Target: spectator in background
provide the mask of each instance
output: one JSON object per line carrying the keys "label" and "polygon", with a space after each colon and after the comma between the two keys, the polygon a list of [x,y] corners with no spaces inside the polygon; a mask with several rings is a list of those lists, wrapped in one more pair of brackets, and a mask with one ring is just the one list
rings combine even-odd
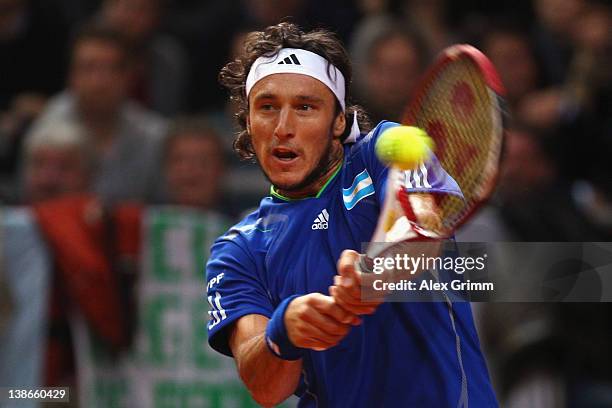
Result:
{"label": "spectator in background", "polygon": [[11,320],[12,316],[13,308],[13,301],[10,287],[5,274],[4,268],[0,268],[0,338],[2,337]]}
{"label": "spectator in background", "polygon": [[65,194],[89,191],[92,173],[93,152],[82,130],[76,124],[68,122],[49,121],[43,125],[33,130],[26,138],[23,162],[23,201],[29,203],[36,203],[44,200],[58,197]]}
{"label": "spectator in background", "polygon": [[584,0],[536,0],[534,3],[537,19],[533,29],[533,35],[535,48],[541,60],[547,88],[530,93],[517,107],[517,114],[522,121],[540,129],[553,129],[559,126],[559,121],[564,120],[563,116],[573,116],[572,97],[568,98],[566,88],[575,54],[583,45],[576,39],[581,37],[580,32],[586,29],[581,19],[590,4]]}
{"label": "spectator in background", "polygon": [[502,163],[500,178],[497,192],[502,201],[515,205],[525,200],[525,198],[537,194],[555,181],[558,175],[557,167],[548,153],[544,150],[542,137],[532,129],[521,125],[513,125],[506,133],[504,152],[504,159]]}
{"label": "spectator in background", "polygon": [[0,65],[2,74],[0,78],[0,111],[6,110],[21,93],[33,93],[49,96],[61,89],[65,73],[65,57],[67,53],[67,41],[69,29],[56,8],[48,2],[29,0],[0,0]]}
{"label": "spectator in background", "polygon": [[537,17],[537,22],[534,28],[534,37],[538,53],[542,58],[543,66],[547,78],[554,84],[561,84],[566,77],[572,55],[572,44],[573,30],[584,28],[576,26],[576,22],[585,5],[585,0],[534,0],[534,6]]}
{"label": "spectator in background", "polygon": [[[517,110],[517,115],[523,121],[541,130],[547,130],[559,145],[565,148],[559,151],[558,159],[564,175],[567,179],[581,178],[585,179],[601,178],[601,172],[592,170],[608,163],[612,148],[609,137],[612,130],[610,94],[612,96],[612,77],[610,69],[612,42],[610,31],[612,19],[612,12],[609,6],[592,2],[582,6],[579,13],[571,22],[572,27],[565,30],[572,34],[573,55],[562,82],[546,89],[530,93],[520,103]],[[612,190],[607,183],[607,194],[612,195]]]}
{"label": "spectator in background", "polygon": [[132,58],[131,75],[129,86],[129,96],[147,107],[165,115],[175,115],[185,106],[186,86],[189,80],[187,55],[180,43],[170,36],[162,35],[157,32],[163,9],[162,0],[106,0],[102,3],[99,21],[121,32],[128,42]]}
{"label": "spectator in background", "polygon": [[492,61],[499,73],[506,90],[506,100],[513,112],[516,108],[518,103],[523,97],[537,88],[539,84],[539,70],[529,38],[519,29],[498,23],[493,25],[491,29],[487,31],[482,43],[482,50]]}
{"label": "spectator in background", "polygon": [[26,0],[0,0],[0,201],[10,199],[14,188],[13,179],[17,171],[23,137],[29,126],[43,108],[47,98],[61,89],[65,78],[67,43],[69,28],[53,2]]}
{"label": "spectator in background", "polygon": [[401,0],[400,11],[404,17],[406,25],[418,31],[422,36],[425,44],[432,54],[436,54],[446,47],[451,45],[457,42],[454,34],[450,29],[448,22],[448,10],[450,2],[443,0]]}
{"label": "spectator in background", "polygon": [[[612,239],[611,218],[607,219],[608,225],[592,217],[598,213],[586,204],[599,204],[601,208],[609,208],[604,194],[600,194],[595,203],[589,203],[589,198],[595,196],[595,190],[583,183],[577,184],[561,176],[560,164],[556,159],[556,150],[563,147],[551,136],[531,127],[516,123],[507,131],[505,153],[496,199],[500,204],[505,223],[512,231],[518,240],[525,241],[579,242],[584,241],[607,241]],[[592,166],[604,173],[609,165],[594,162]]]}
{"label": "spectator in background", "polygon": [[[71,194],[84,193],[89,191],[92,178],[92,162],[93,151],[83,130],[78,124],[67,121],[52,119],[34,128],[26,135],[22,160],[22,169],[23,177],[21,189],[21,203],[31,205],[40,205],[45,201],[59,198]],[[72,353],[72,339],[67,318],[69,301],[61,275],[55,267],[51,277],[48,309],[46,310],[48,323],[46,345],[45,377],[44,384],[54,386],[74,385],[74,363]]]}
{"label": "spectator in background", "polygon": [[128,100],[127,95],[130,68],[129,49],[120,33],[102,26],[92,25],[84,28],[77,36],[73,46],[68,89],[50,101],[35,126],[43,126],[49,120],[62,120],[81,125],[91,140],[95,158],[94,162],[93,189],[106,203],[129,200],[144,201],[154,199],[158,194],[158,166],[160,155],[161,140],[167,126],[163,119]]}
{"label": "spectator in background", "polygon": [[[221,103],[217,105],[222,108],[210,111],[205,114],[205,118],[210,125],[221,138],[223,149],[224,161],[227,167],[224,190],[226,203],[232,214],[239,214],[258,205],[262,197],[268,193],[270,185],[257,164],[252,160],[246,161],[239,158],[234,151],[233,144],[236,128],[234,115],[237,111],[235,103],[227,98]],[[258,29],[253,26],[245,26],[235,31],[230,44],[230,60],[236,59],[242,52],[245,40],[250,32]]]}
{"label": "spectator in background", "polygon": [[288,16],[292,16],[296,17],[303,14],[303,10],[307,2],[303,0],[263,0],[254,2],[247,0],[241,0],[245,15],[253,22],[255,22],[262,26],[266,26],[277,23]]}
{"label": "spectator in background", "polygon": [[205,210],[217,209],[220,202],[221,187],[224,170],[223,149],[222,143],[218,136],[203,119],[193,118],[180,118],[171,126],[166,139],[164,152],[165,156],[164,164],[167,195],[167,199],[169,203]]}
{"label": "spectator in background", "polygon": [[363,104],[368,111],[374,123],[378,123],[382,119],[401,122],[401,116],[428,61],[427,53],[417,34],[401,27],[396,23],[381,20],[377,30],[371,29],[369,39],[365,39],[361,35],[362,43],[353,43],[351,49],[353,50],[363,47],[365,53],[361,71],[356,72],[356,90],[358,101]]}
{"label": "spectator in background", "polygon": [[16,196],[15,190],[19,187],[16,184],[16,178],[18,171],[18,164],[22,149],[24,136],[34,120],[44,108],[46,103],[46,97],[36,93],[22,93],[15,97],[10,106],[6,111],[0,112],[0,202],[11,202],[15,200]]}
{"label": "spectator in background", "polygon": [[560,240],[574,227],[575,213],[569,197],[568,184],[558,180],[558,164],[554,161],[544,135],[531,128],[521,125],[514,125],[506,133],[504,158],[496,198],[500,201],[502,215],[507,225],[518,239],[528,241],[532,240],[551,241]]}
{"label": "spectator in background", "polygon": [[330,28],[343,39],[347,40],[355,25],[357,10],[355,2],[343,0],[269,0],[203,1],[186,0],[180,1],[166,2],[167,6],[163,21],[165,31],[175,34],[189,50],[188,54],[192,62],[192,72],[196,73],[189,83],[189,111],[215,110],[227,100],[225,93],[218,85],[217,75],[222,66],[228,61],[231,52],[228,47],[237,29],[246,26],[251,26],[258,30],[271,24],[275,24],[284,18],[310,29],[325,27]]}
{"label": "spectator in background", "polygon": [[[564,29],[566,37],[564,44],[569,50],[567,60],[563,66],[563,75],[560,81],[555,81],[551,87],[543,91],[532,94],[521,106],[519,112],[523,119],[541,128],[558,126],[560,122],[572,121],[576,117],[599,108],[597,98],[610,99],[606,94],[610,88],[611,77],[609,68],[612,43],[610,32],[612,13],[610,7],[602,4],[587,3],[572,15]],[[603,115],[599,120],[605,120],[607,116]],[[546,57],[546,52],[542,53]]]}

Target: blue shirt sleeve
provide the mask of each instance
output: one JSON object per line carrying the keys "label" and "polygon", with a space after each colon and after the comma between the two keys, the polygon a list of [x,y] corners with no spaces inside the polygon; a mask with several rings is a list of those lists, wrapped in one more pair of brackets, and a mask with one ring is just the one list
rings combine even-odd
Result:
{"label": "blue shirt sleeve", "polygon": [[[430,152],[428,159],[421,165],[417,169],[404,171],[406,178],[405,183],[408,192],[418,193],[451,194],[463,198],[461,190],[457,182],[443,169],[441,164],[434,153]],[[388,167],[378,159],[375,153],[375,146],[378,139],[383,132],[392,127],[399,126],[399,123],[383,121],[370,132],[357,142],[359,146],[363,159],[372,177],[379,202],[383,202],[386,190],[386,183],[388,172]]]}
{"label": "blue shirt sleeve", "polygon": [[206,266],[207,282],[207,295],[209,303],[208,340],[212,348],[228,356],[232,356],[228,341],[231,327],[240,317],[251,314],[257,314],[269,317],[273,314],[274,308],[266,290],[260,279],[256,263],[247,250],[240,245],[239,237],[227,238],[227,236],[219,238],[211,248],[211,256]]}

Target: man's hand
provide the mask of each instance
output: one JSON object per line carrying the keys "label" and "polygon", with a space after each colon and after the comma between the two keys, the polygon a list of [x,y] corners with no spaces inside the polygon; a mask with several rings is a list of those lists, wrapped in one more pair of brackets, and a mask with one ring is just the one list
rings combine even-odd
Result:
{"label": "man's hand", "polygon": [[319,293],[313,293],[295,298],[287,307],[284,318],[287,333],[292,344],[301,348],[307,348],[319,351],[328,349],[336,345],[346,336],[352,325],[357,325],[362,322],[356,315],[339,306],[332,297],[323,295]]}
{"label": "man's hand", "polygon": [[356,269],[356,264],[358,263],[360,255],[355,251],[351,250],[344,250],[338,260],[337,267],[338,274],[334,278],[334,286],[330,286],[330,293],[333,297],[334,301],[346,311],[352,314],[357,315],[372,314],[383,301],[362,301],[362,288],[372,288],[368,283],[372,279],[376,277],[371,274],[363,274]]}

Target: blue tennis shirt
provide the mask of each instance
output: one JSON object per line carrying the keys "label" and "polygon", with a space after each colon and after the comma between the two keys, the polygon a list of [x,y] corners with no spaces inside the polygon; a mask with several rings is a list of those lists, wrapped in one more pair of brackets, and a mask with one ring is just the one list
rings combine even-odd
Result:
{"label": "blue tennis shirt", "polygon": [[[384,196],[387,169],[374,155],[374,144],[384,129],[398,124],[383,121],[370,133],[361,137],[356,143],[344,146],[344,162],[316,197],[292,201],[274,193],[261,201],[260,207],[215,242],[207,266],[207,294],[210,305],[208,329],[210,345],[219,352],[232,356],[228,344],[229,329],[242,315],[257,314],[270,317],[279,303],[288,296],[318,292],[326,295],[336,273],[336,262],[344,249],[361,251],[362,243],[369,241],[374,231]],[[309,351],[303,359],[303,370],[300,384],[295,394],[300,397],[300,407],[493,407],[497,406],[473,321],[469,303],[384,303],[371,316],[363,316],[363,324],[353,328],[337,346],[321,352]],[[440,166],[436,158],[432,156],[427,164],[405,175],[411,191],[454,194],[461,194],[458,185]]]}

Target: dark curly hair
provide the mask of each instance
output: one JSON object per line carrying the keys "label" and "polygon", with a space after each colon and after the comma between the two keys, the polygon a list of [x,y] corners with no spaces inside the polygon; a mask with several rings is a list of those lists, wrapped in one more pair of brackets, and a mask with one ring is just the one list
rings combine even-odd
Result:
{"label": "dark curly hair", "polygon": [[[246,94],[246,79],[250,69],[255,60],[261,56],[272,56],[276,54],[283,48],[300,48],[318,54],[339,69],[345,78],[346,120],[346,129],[341,139],[348,137],[353,122],[354,112],[357,112],[358,122],[362,131],[370,131],[371,124],[364,110],[359,106],[350,104],[349,89],[352,77],[352,72],[348,54],[344,47],[334,33],[326,30],[316,30],[306,33],[296,25],[285,21],[276,25],[267,27],[264,31],[250,32],[245,41],[242,55],[222,68],[219,75],[219,82],[229,90],[232,101],[237,104],[238,111],[236,116],[240,129],[234,141],[234,149],[242,159],[251,159],[256,157],[246,125],[246,120],[248,113],[248,100]],[[336,114],[341,112],[341,105],[336,101]]]}

